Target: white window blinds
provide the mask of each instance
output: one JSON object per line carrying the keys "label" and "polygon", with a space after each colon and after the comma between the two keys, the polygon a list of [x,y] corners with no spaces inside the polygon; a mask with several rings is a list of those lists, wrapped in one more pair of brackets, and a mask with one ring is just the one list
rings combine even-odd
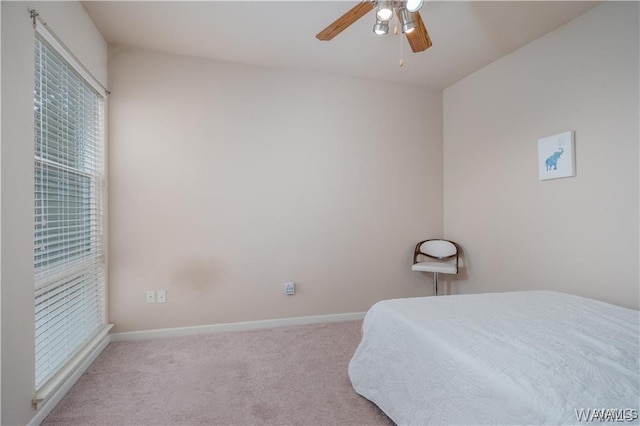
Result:
{"label": "white window blinds", "polygon": [[104,99],[36,31],[35,47],[34,123],[35,129],[35,229],[34,235],[36,358],[36,389],[40,388],[98,333],[105,324],[104,306],[105,280],[102,232],[102,202]]}

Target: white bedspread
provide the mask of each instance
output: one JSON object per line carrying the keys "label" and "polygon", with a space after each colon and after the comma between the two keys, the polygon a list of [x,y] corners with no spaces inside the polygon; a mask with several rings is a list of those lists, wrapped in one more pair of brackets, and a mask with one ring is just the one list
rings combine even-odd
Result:
{"label": "white bedspread", "polygon": [[640,390],[640,312],[594,300],[550,291],[531,291],[386,300],[375,304],[366,315],[363,325],[363,338],[349,365],[349,376],[356,392],[375,403],[399,425],[496,424],[578,424],[578,415],[593,416],[591,409],[614,409],[630,421],[639,408]]}

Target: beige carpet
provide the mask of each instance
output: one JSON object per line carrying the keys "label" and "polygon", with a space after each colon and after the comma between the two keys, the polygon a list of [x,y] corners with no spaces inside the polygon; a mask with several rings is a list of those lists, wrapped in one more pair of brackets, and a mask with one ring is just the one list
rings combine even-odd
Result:
{"label": "beige carpet", "polygon": [[217,333],[188,337],[112,343],[108,346],[45,421],[44,425],[351,425],[388,425],[392,423],[376,406],[354,392],[347,375],[348,363],[360,339],[361,320],[347,322],[276,328],[263,330]]}

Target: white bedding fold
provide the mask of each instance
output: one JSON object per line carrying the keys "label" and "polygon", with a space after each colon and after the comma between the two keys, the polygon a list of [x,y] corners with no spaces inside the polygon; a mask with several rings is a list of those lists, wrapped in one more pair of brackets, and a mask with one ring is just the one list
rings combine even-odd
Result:
{"label": "white bedding fold", "polygon": [[355,391],[376,404],[399,425],[461,424],[578,424],[576,410],[597,408],[638,410],[640,394],[640,315],[637,311],[586,298],[548,291],[531,291],[387,300],[374,305],[366,315],[363,326],[363,338],[349,365],[349,375]]}

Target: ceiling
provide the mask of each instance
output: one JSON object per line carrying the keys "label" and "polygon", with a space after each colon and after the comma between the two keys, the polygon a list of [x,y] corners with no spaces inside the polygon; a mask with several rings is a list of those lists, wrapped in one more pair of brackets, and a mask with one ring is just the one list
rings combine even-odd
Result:
{"label": "ceiling", "polygon": [[[357,1],[121,1],[83,1],[83,5],[107,42],[169,53],[187,55],[261,66],[291,68],[413,84],[436,89],[443,89],[504,55],[560,26],[601,3],[592,1],[426,1],[420,12],[434,45],[422,53],[413,54],[403,35],[376,36],[372,31],[375,13],[371,12],[330,41],[319,41],[314,37],[317,33],[355,5]],[[402,56],[405,66],[398,66]]]}

